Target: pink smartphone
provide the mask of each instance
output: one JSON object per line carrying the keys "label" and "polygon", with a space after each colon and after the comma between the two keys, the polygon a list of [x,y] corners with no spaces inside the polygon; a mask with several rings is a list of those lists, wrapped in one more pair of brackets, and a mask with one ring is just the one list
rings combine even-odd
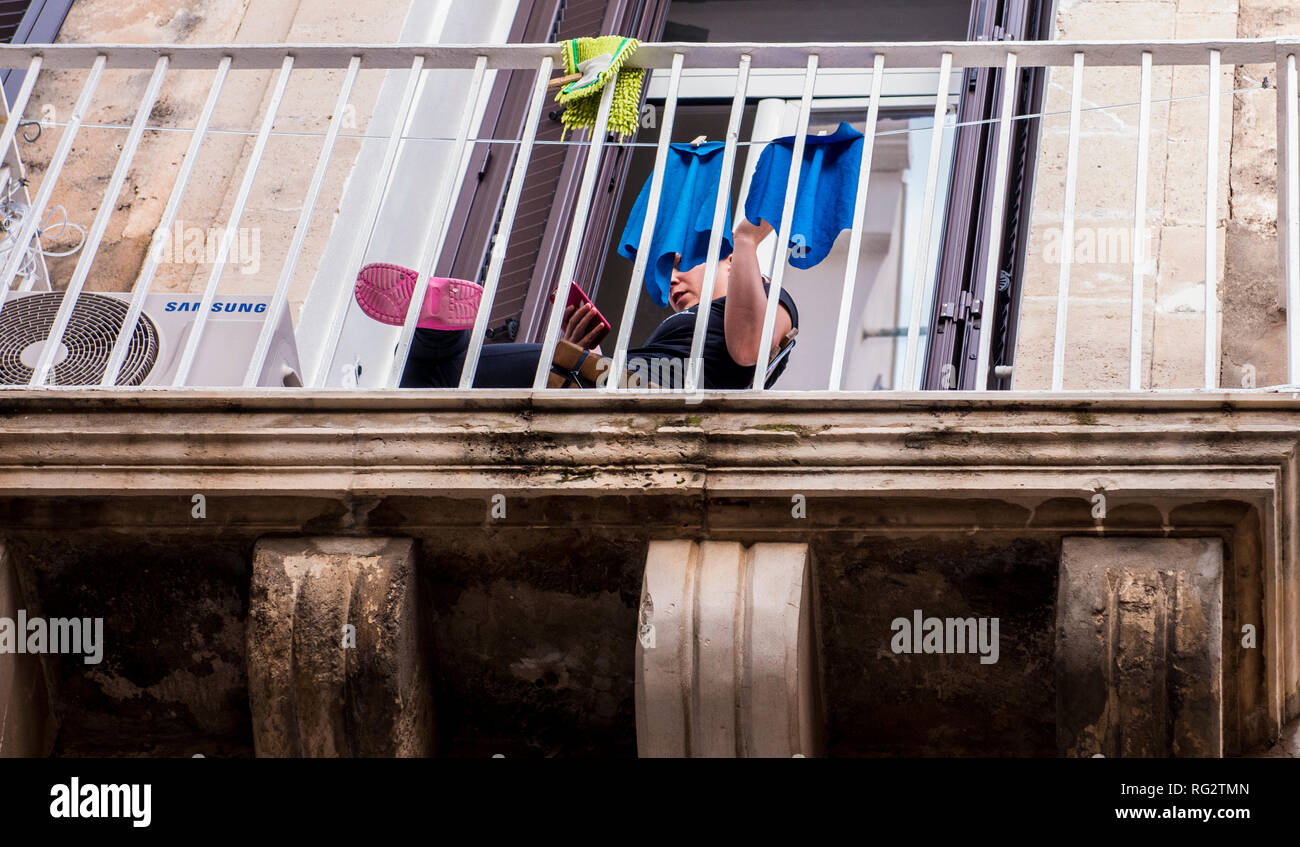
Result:
{"label": "pink smartphone", "polygon": [[[595,305],[581,288],[575,283],[571,283],[566,308],[570,306],[577,307],[587,303],[595,310]],[[611,330],[611,325],[605,317],[597,309],[595,313],[600,322],[598,334],[592,344],[598,344]],[[550,293],[550,301],[554,304],[556,289]]]}

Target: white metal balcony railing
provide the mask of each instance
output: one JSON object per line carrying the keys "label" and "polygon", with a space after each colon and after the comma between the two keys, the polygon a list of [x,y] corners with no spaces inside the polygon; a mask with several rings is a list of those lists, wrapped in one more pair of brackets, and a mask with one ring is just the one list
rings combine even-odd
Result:
{"label": "white metal balcony railing", "polygon": [[[256,386],[276,329],[287,309],[289,288],[359,69],[407,70],[395,122],[385,135],[366,135],[384,143],[381,173],[364,211],[369,223],[353,236],[349,265],[336,271],[330,322],[319,349],[308,351],[307,385],[324,387],[326,367],[337,347],[357,271],[380,216],[423,72],[435,69],[472,69],[471,93],[457,121],[450,167],[442,180],[421,252],[420,281],[382,384],[396,388],[412,340],[425,287],[443,247],[457,191],[466,172],[475,107],[495,70],[537,69],[528,114],[487,267],[484,297],[459,387],[470,387],[523,188],[558,50],[557,45],[227,46],[22,45],[0,47],[0,65],[28,70],[0,136],[0,151],[9,151],[42,71],[86,70],[84,85],[13,244],[32,244],[104,69],[153,69],[145,92],[27,387],[48,387],[60,341],[86,284],[118,197],[169,69],[211,70],[212,81],[154,237],[170,232],[230,71],[279,69],[171,387],[190,387],[193,362],[291,74],[295,69],[346,69],[312,178],[243,385]],[[956,67],[1056,67],[1073,69],[1061,243],[1073,244],[1082,84],[1085,66],[1140,66],[1128,389],[1141,390],[1144,262],[1143,245],[1153,66],[1201,66],[1207,72],[1205,235],[1204,390],[1218,389],[1218,299],[1216,289],[1217,180],[1222,66],[1273,62],[1277,68],[1279,225],[1288,316],[1300,305],[1300,122],[1297,117],[1297,41],[1258,41],[921,43],[792,45],[754,44],[645,44],[631,65],[669,71],[645,228],[625,299],[614,355],[617,367],[625,362],[663,182],[662,178],[684,68],[727,69],[735,78],[722,168],[724,185],[732,181],[750,68],[800,68],[805,74],[791,171],[778,245],[789,243],[794,196],[818,71],[833,68],[871,69],[867,127],[876,128],[881,102],[881,82],[885,68],[940,68],[934,103],[935,127],[941,127],[949,90],[949,72]],[[613,91],[607,86],[589,144],[571,229],[563,253],[555,302],[566,303],[594,192]],[[114,389],[158,265],[157,250],[150,250],[131,294],[130,305],[97,387]],[[1011,121],[1042,116],[1012,116],[1019,73],[1004,75],[992,212],[994,239],[1002,229]],[[846,268],[826,387],[839,390],[858,264],[851,257]],[[1060,262],[1052,379],[1053,390],[1062,390],[1071,262],[1068,249]],[[913,296],[906,332],[904,388],[919,386],[923,296]],[[775,263],[753,390],[762,391],[785,261]],[[875,137],[868,131],[862,157],[849,256],[858,256]],[[714,291],[727,192],[718,192],[701,302],[709,302]],[[930,218],[939,211],[940,145],[932,143],[925,173],[924,209]],[[554,309],[545,328],[544,351],[532,388],[543,389],[563,315]],[[687,375],[687,390],[698,388],[700,358],[709,309],[699,309]],[[0,268],[0,310],[9,299],[25,251],[14,248]],[[993,243],[981,273],[983,303],[994,302],[1000,244]],[[1288,321],[1288,383],[1300,382],[1300,321]],[[922,225],[914,291],[920,291],[937,246]],[[980,333],[976,386],[987,385],[991,332]],[[33,275],[27,274],[18,290],[31,290]],[[611,379],[607,391],[624,391]]]}

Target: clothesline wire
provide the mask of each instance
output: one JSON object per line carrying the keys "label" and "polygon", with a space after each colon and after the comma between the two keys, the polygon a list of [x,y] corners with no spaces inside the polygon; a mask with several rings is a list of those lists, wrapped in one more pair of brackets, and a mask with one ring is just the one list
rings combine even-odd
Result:
{"label": "clothesline wire", "polygon": [[[1013,116],[1013,121],[1052,117],[1069,116],[1069,110],[1059,111],[1047,111]],[[1152,98],[1151,105],[1186,101],[1208,99],[1208,93],[1166,98]],[[1081,108],[1080,112],[1094,112],[1134,107],[1140,105],[1137,101]],[[256,136],[258,132],[253,130],[209,128],[206,133],[214,135]],[[934,127],[921,127],[881,131],[874,134],[875,138],[918,132],[931,132]],[[607,141],[605,147],[656,148],[657,142]],[[322,137],[327,133],[308,131],[272,131],[269,135],[285,137]],[[535,139],[534,145],[559,146],[589,146],[589,141],[562,141]],[[82,122],[82,128],[128,130],[132,126],[128,124]],[[998,123],[998,117],[946,124],[945,129]],[[388,140],[391,136],[339,132],[338,137],[359,140]],[[475,138],[468,141],[486,144],[518,145],[523,142],[518,139]],[[405,141],[455,141],[455,137],[408,135],[401,137]],[[194,132],[193,127],[145,126],[147,131],[174,132]],[[1266,90],[1268,85],[1258,85],[1224,91],[1221,97],[1259,90]],[[22,123],[35,123],[41,126],[67,126],[67,121],[41,120]],[[764,146],[769,141],[737,141],[737,147]]]}

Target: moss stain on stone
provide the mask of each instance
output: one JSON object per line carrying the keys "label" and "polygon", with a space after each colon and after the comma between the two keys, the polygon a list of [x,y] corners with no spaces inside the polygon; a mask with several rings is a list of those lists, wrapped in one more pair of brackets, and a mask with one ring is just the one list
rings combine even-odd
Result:
{"label": "moss stain on stone", "polygon": [[698,416],[692,416],[665,422],[660,426],[665,427],[694,427],[699,428],[702,424],[702,417]]}
{"label": "moss stain on stone", "polygon": [[1075,424],[1083,426],[1096,426],[1100,424],[1096,416],[1091,413],[1085,412],[1080,412],[1075,414]]}
{"label": "moss stain on stone", "polygon": [[812,433],[809,427],[793,424],[781,423],[775,423],[771,424],[758,424],[751,428],[758,430],[770,431],[791,432],[801,435],[806,435]]}

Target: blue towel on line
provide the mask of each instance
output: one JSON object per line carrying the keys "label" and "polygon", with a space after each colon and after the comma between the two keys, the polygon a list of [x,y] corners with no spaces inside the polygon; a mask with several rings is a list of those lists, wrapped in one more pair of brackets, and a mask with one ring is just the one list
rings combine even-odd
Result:
{"label": "blue towel on line", "polygon": [[[675,253],[682,256],[680,267],[687,270],[705,262],[721,173],[724,142],[714,141],[694,147],[686,143],[669,144],[662,190],[645,278],[646,289],[660,306],[667,306]],[[632,209],[619,243],[618,255],[634,259],[641,240],[653,174],[644,184]],[[728,198],[720,257],[725,259],[733,251],[730,198]]]}
{"label": "blue towel on line", "polygon": [[[841,122],[835,132],[825,136],[807,135],[796,197],[789,247],[803,248],[791,254],[790,265],[801,269],[811,268],[826,258],[840,232],[851,227],[862,155],[863,134],[846,122]],[[788,177],[793,155],[794,135],[775,139],[764,148],[754,172],[745,204],[745,216],[754,225],[765,219],[779,232]]]}

